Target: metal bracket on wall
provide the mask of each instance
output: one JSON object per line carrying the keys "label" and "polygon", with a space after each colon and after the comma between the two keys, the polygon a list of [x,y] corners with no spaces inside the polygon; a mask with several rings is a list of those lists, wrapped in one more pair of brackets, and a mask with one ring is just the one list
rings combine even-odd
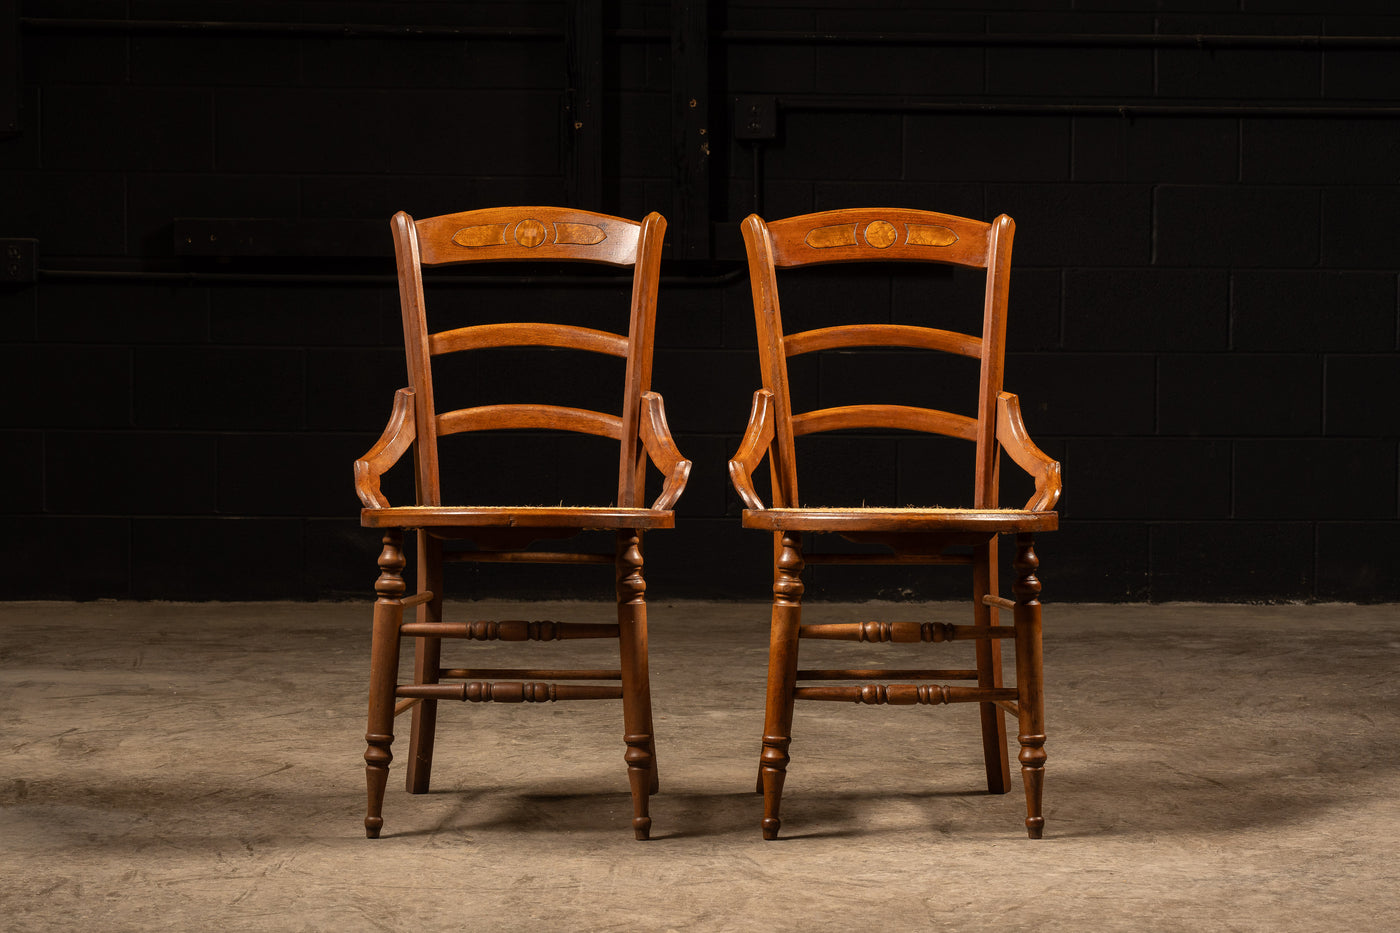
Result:
{"label": "metal bracket on wall", "polygon": [[35,282],[36,276],[38,240],[33,238],[0,238],[0,285],[28,284]]}

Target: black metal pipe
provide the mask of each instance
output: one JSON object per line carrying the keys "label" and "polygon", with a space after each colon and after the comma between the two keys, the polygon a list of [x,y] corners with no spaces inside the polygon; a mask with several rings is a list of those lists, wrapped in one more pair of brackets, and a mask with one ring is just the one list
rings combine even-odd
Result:
{"label": "black metal pipe", "polygon": [[1035,115],[1145,117],[1232,117],[1400,118],[1400,107],[1387,106],[1269,105],[1208,105],[1144,103],[1114,103],[1096,104],[1001,101],[986,102],[804,96],[778,96],[777,105],[780,110],[818,112],[899,113],[903,114],[930,113],[978,115]]}
{"label": "black metal pipe", "polygon": [[1287,49],[1300,50],[1400,49],[1400,36],[1257,35],[1199,34],[1091,34],[903,33],[825,33],[804,31],[727,30],[718,35],[722,41],[734,44],[894,45],[919,45],[953,47],[1141,48],[1156,49]]}

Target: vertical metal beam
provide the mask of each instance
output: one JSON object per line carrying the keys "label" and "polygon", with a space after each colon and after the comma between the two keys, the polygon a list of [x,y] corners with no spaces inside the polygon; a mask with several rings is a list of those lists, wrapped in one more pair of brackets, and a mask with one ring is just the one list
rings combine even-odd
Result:
{"label": "vertical metal beam", "polygon": [[667,227],[674,258],[708,259],[710,255],[710,188],[709,179],[711,134],[709,87],[709,0],[673,0],[671,22],[672,78],[673,199]]}
{"label": "vertical metal beam", "polygon": [[591,210],[602,210],[602,172],[603,122],[602,77],[602,0],[568,0],[565,36],[567,63],[566,118],[566,196],[569,206]]}
{"label": "vertical metal beam", "polygon": [[20,129],[19,122],[19,101],[20,79],[18,30],[19,22],[17,0],[0,0],[0,137],[18,133]]}

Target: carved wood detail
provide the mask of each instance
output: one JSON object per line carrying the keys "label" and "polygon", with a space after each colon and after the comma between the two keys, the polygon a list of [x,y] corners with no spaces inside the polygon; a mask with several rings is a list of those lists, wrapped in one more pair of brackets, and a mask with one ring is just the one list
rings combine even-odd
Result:
{"label": "carved wood detail", "polygon": [[937,225],[907,224],[907,244],[932,247],[944,247],[952,245],[958,241],[958,235],[949,228]]}
{"label": "carved wood detail", "polygon": [[795,699],[827,701],[845,701],[868,705],[939,705],[970,702],[988,702],[1000,700],[1015,700],[1017,693],[1014,688],[991,689],[930,684],[852,685],[801,686],[795,689]]}
{"label": "carved wood detail", "polygon": [[548,224],[533,218],[526,218],[514,223],[496,223],[470,226],[459,229],[451,238],[451,242],[459,246],[470,249],[508,245],[513,240],[517,245],[527,248],[534,248],[551,242],[558,245],[596,245],[607,239],[607,232],[601,226],[578,222],[556,222]]}
{"label": "carved wood detail", "polygon": [[857,245],[856,232],[857,225],[853,223],[819,227],[810,230],[807,234],[804,242],[813,249],[824,249]]}
{"label": "carved wood detail", "polygon": [[864,238],[869,245],[877,249],[885,249],[894,244],[898,238],[898,232],[894,225],[886,221],[878,220],[867,225],[864,232]]}
{"label": "carved wood detail", "polygon": [[[899,242],[900,232],[896,224],[880,219],[867,223],[862,231],[858,223],[846,223],[816,227],[809,230],[804,239],[806,245],[814,249],[825,249],[859,246],[858,232],[868,246],[880,250],[887,249]],[[959,241],[957,233],[945,226],[930,224],[906,223],[902,225],[904,232],[904,245],[939,248],[950,246]]]}

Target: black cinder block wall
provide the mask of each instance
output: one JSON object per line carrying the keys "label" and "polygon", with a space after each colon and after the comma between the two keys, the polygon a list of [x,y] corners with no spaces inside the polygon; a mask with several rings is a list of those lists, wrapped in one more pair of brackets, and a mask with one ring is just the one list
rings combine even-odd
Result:
{"label": "black cinder block wall", "polygon": [[[1021,396],[1032,435],[1064,464],[1063,528],[1040,546],[1046,600],[1397,600],[1400,581],[1385,548],[1400,532],[1400,303],[1400,17],[1386,1],[1309,4],[1286,0],[1011,0],[994,3],[779,0],[732,2],[185,2],[181,0],[2,0],[0,7],[0,320],[0,482],[4,491],[3,598],[263,599],[369,595],[375,574],[376,536],[359,528],[349,463],[375,439],[404,376],[387,219],[399,208],[420,216],[498,204],[571,203],[633,217],[658,209],[670,219],[654,373],[680,444],[697,465],[674,531],[649,538],[651,597],[767,598],[767,539],[741,529],[723,466],[745,423],[758,369],[737,224],[751,210],[772,217],[845,206],[896,205],[1017,221],[1007,386]],[[970,484],[970,454],[933,438],[838,436],[804,450],[804,495],[881,502],[956,502]],[[796,327],[852,316],[975,328],[974,283],[947,273],[836,268],[785,278],[784,310]],[[609,498],[613,467],[607,456],[552,437],[514,438],[515,464],[464,447],[448,481],[467,494]],[[529,270],[531,298],[515,298],[516,267],[477,285],[447,282],[433,294],[448,319],[506,306],[620,322],[626,291],[615,282],[551,285],[559,270]],[[969,373],[890,355],[872,372],[843,356],[803,362],[798,391],[823,404],[926,385],[951,407],[967,406]],[[960,577],[825,568],[808,572],[809,592],[836,597],[942,598],[965,592]],[[554,393],[603,379],[506,354],[462,375],[462,392]],[[459,576],[457,595],[608,595],[611,582],[593,575],[517,574],[492,568]],[[400,475],[390,497],[406,502],[412,482]]]}

